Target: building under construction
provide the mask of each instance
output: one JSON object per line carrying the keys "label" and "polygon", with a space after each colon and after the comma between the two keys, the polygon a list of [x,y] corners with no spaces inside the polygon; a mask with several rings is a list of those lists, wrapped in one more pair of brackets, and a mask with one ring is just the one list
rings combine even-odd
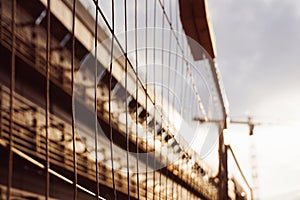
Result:
{"label": "building under construction", "polygon": [[[151,199],[247,199],[247,190],[234,178],[228,179],[226,159],[227,155],[222,133],[226,125],[228,110],[226,97],[215,61],[214,45],[211,36],[205,0],[121,0],[106,2],[95,0],[0,0],[0,160],[0,199]],[[200,154],[190,146],[192,134],[202,130],[201,125],[194,117],[219,120],[221,122],[213,125],[208,133],[216,136],[215,143],[203,142],[209,146],[218,143],[218,169],[214,170],[202,159]]]}

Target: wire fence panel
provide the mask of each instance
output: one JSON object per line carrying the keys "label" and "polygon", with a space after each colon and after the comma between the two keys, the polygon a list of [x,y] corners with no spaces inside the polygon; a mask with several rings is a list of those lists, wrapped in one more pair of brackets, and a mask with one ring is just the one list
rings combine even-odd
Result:
{"label": "wire fence panel", "polygon": [[[0,174],[0,199],[152,199],[218,199],[218,188],[217,171],[205,161],[205,157],[213,150],[218,138],[219,132],[217,126],[203,127],[194,118],[224,120],[225,115],[214,71],[214,62],[199,43],[192,40],[185,34],[180,15],[180,1],[162,0],[127,0],[109,1],[87,0],[51,0],[13,1],[1,0],[0,29],[1,44],[0,93],[0,147],[1,155]],[[193,45],[197,47],[202,59],[194,60],[191,49]]]}

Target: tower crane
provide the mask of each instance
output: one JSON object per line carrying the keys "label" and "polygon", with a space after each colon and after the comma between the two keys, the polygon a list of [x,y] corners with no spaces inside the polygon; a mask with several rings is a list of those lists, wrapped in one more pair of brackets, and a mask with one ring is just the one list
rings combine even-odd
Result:
{"label": "tower crane", "polygon": [[[252,189],[251,199],[254,200],[254,199],[257,200],[259,199],[258,190],[258,175],[257,160],[256,147],[255,142],[253,137],[252,137],[250,142],[250,149],[249,154],[250,152],[251,171],[252,185],[251,191]],[[229,120],[230,123],[235,124],[243,124],[248,126],[249,128],[249,136],[253,136],[254,134],[254,128],[257,126],[265,124],[263,123],[254,123],[251,117],[248,117],[248,119],[244,121],[234,120]],[[199,121],[201,123],[221,123],[224,121],[211,119],[207,119],[196,117],[194,119],[195,121]]]}

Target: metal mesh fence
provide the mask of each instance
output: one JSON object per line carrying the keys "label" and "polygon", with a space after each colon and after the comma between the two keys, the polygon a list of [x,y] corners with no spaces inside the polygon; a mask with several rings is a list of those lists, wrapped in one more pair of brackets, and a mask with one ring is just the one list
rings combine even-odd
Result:
{"label": "metal mesh fence", "polygon": [[[190,48],[191,42],[184,32],[179,14],[180,1],[164,0],[132,0],[112,1],[84,0],[35,0],[29,1],[1,0],[0,29],[1,46],[0,127],[1,158],[0,173],[0,199],[174,199],[217,199],[218,195],[215,177],[216,173],[203,160],[217,140],[219,131],[216,127],[202,128],[194,117],[224,119],[224,114],[213,69],[215,67],[211,58],[200,45],[201,61],[194,61]],[[195,136],[200,133],[204,133],[202,154],[196,153],[192,146]]]}

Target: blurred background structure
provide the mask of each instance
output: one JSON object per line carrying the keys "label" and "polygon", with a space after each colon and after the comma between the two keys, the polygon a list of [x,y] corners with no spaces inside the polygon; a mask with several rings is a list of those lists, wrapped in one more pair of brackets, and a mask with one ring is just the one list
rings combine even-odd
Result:
{"label": "blurred background structure", "polygon": [[[228,174],[228,158],[231,154],[235,158],[232,148],[224,143],[223,132],[227,128],[229,111],[226,96],[216,62],[216,58],[205,1],[139,0],[106,1],[90,0],[0,0],[0,54],[1,58],[0,79],[0,199],[180,199],[252,199],[252,190],[246,179],[239,179]],[[212,152],[214,145],[218,147],[214,158],[215,167],[205,159]],[[197,134],[204,134],[202,144],[195,139]],[[192,146],[204,146],[200,151]],[[232,162],[239,166],[237,159]],[[202,124],[210,124],[208,128]],[[239,167],[240,175],[244,175]]]}

